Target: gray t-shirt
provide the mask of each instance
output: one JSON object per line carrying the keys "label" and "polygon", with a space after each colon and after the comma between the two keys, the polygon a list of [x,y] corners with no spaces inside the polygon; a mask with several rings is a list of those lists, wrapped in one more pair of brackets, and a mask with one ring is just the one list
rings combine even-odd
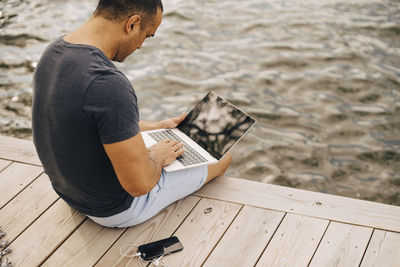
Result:
{"label": "gray t-shirt", "polygon": [[121,187],[110,161],[102,145],[125,140],[139,133],[139,114],[136,95],[129,81],[100,50],[92,46],[71,44],[60,38],[48,46],[35,69],[32,114],[32,123],[34,143],[41,161],[54,189],[69,205],[87,215],[98,217],[112,216],[129,208],[134,198]]}

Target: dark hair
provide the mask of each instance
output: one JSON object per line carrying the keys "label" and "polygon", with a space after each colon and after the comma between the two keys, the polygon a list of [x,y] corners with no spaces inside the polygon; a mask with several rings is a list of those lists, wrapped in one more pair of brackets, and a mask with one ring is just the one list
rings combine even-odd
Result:
{"label": "dark hair", "polygon": [[[145,22],[148,18],[154,16],[159,8],[163,11],[163,6],[161,0],[99,0],[98,6],[94,12],[94,16],[101,16],[105,18],[110,20],[119,22],[133,15],[140,15]],[[142,24],[146,24],[143,21]]]}

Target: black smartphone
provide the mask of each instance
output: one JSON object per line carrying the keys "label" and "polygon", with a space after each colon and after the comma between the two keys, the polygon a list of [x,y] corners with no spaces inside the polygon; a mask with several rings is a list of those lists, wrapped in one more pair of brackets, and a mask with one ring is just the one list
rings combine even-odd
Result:
{"label": "black smartphone", "polygon": [[164,255],[177,252],[183,250],[183,246],[179,240],[176,236],[172,236],[172,237],[142,245],[138,247],[138,249],[141,255],[140,255],[143,260],[149,261],[157,258],[163,255]]}

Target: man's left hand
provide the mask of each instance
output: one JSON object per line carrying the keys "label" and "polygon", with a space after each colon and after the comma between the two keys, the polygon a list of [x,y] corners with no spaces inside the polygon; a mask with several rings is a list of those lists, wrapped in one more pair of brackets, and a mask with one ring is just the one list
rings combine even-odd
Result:
{"label": "man's left hand", "polygon": [[161,121],[162,128],[170,129],[175,128],[176,128],[179,123],[185,119],[186,115],[186,114],[184,111],[181,115],[173,118],[168,119]]}

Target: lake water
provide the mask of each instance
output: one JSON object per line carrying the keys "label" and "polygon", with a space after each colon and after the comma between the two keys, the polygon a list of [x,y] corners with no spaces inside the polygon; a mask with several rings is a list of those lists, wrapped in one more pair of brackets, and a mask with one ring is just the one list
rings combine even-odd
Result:
{"label": "lake water", "polygon": [[[141,118],[145,120],[158,120],[187,111],[211,89],[256,118],[259,122],[251,131],[232,151],[234,160],[226,175],[276,184],[400,205],[400,2],[392,0],[224,0],[164,0],[164,19],[155,37],[145,42],[143,48],[132,55],[122,64],[117,64],[132,82],[139,99]],[[31,126],[30,111],[32,87],[32,74],[41,54],[48,43],[63,34],[75,29],[88,18],[96,5],[96,1],[2,0],[0,4],[0,134],[31,139]]]}

